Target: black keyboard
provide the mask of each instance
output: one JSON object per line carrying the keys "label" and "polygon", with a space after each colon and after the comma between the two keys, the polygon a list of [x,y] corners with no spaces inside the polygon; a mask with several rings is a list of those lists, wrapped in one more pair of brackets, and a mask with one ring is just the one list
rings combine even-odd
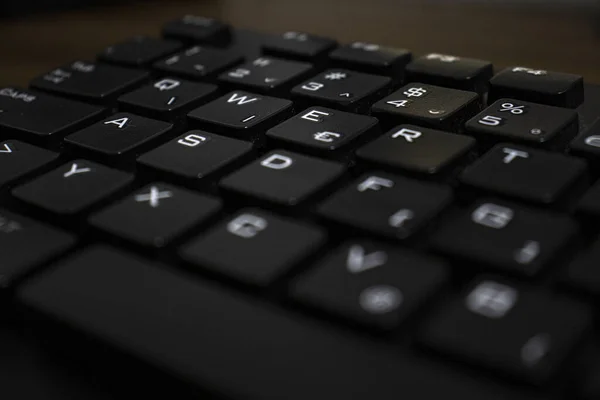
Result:
{"label": "black keyboard", "polygon": [[134,37],[103,50],[96,60],[75,60],[37,76],[27,88],[0,88],[0,350],[3,398],[123,398],[140,397],[303,400],[310,399],[473,399],[600,399],[600,334],[596,319],[600,307],[600,143],[600,86],[585,84],[581,76],[520,66],[497,69],[488,61],[436,53],[412,55],[410,51],[361,42],[340,45],[333,39],[292,31],[277,35],[237,30],[213,19],[189,16],[165,24],[160,38]]}

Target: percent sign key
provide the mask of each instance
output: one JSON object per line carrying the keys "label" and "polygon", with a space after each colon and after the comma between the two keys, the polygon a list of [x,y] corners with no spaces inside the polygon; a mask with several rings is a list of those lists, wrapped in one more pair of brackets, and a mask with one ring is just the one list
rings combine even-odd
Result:
{"label": "percent sign key", "polygon": [[499,99],[467,122],[466,131],[487,141],[498,142],[507,140],[531,144],[546,145],[550,147],[554,145],[560,145],[565,141],[573,137],[578,131],[578,121],[577,114],[574,110],[511,99]]}

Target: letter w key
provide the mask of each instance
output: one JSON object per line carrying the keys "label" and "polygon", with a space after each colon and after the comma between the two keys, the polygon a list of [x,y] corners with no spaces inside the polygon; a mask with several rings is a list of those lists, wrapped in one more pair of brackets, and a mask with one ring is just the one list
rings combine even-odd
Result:
{"label": "letter w key", "polygon": [[291,111],[292,102],[288,100],[254,94],[242,91],[235,91],[221,97],[192,111],[188,115],[192,123],[197,122],[202,125],[210,124],[210,130],[218,133],[251,136],[260,132],[263,127],[267,128],[279,122],[287,117]]}

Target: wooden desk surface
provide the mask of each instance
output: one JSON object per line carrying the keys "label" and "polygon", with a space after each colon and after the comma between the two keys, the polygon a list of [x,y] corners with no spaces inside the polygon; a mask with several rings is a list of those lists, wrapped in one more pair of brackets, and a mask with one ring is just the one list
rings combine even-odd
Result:
{"label": "wooden desk surface", "polygon": [[333,37],[341,41],[361,40],[411,49],[415,54],[433,51],[480,58],[493,61],[496,66],[521,65],[584,75],[588,82],[600,83],[600,14],[592,7],[527,6],[479,4],[450,4],[439,1],[411,4],[398,0],[205,0],[201,1],[151,1],[0,21],[0,85],[26,85],[30,78],[73,59],[91,59],[104,47],[135,34],[158,34],[161,23],[185,14],[196,14],[218,18],[239,27],[275,32],[290,30],[303,30]]}

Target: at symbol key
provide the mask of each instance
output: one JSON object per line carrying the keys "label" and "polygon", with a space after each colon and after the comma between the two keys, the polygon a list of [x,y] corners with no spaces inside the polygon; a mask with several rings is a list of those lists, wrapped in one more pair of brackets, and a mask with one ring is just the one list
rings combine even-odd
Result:
{"label": "at symbol key", "polygon": [[510,99],[500,99],[467,122],[466,127],[467,131],[484,139],[493,140],[506,140],[517,141],[535,144],[562,142],[571,138],[578,132],[578,121],[577,112],[573,110]]}

